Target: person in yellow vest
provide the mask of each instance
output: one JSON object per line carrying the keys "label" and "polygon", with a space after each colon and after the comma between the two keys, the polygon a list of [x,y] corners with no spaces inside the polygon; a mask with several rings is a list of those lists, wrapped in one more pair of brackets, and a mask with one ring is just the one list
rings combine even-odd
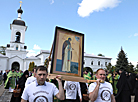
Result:
{"label": "person in yellow vest", "polygon": [[19,77],[20,79],[23,74],[23,72],[21,70],[17,73],[19,73]]}
{"label": "person in yellow vest", "polygon": [[89,71],[87,70],[85,70],[83,74],[84,79],[86,79],[91,80],[91,76]]}
{"label": "person in yellow vest", "polygon": [[113,84],[112,75],[110,72],[107,76],[107,78],[111,84]]}
{"label": "person in yellow vest", "polygon": [[114,78],[113,91],[114,95],[116,95],[118,90],[116,86],[117,83],[120,77],[120,76],[117,71],[116,73],[115,71]]}

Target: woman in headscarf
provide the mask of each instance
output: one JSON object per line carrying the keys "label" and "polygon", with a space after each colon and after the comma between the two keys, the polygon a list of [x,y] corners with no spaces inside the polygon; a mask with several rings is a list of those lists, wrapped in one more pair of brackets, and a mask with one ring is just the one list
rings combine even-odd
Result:
{"label": "woman in headscarf", "polygon": [[136,74],[135,73],[131,73],[129,77],[129,83],[131,83],[132,89],[131,91],[131,95],[134,95],[134,92],[136,80]]}
{"label": "woman in headscarf", "polygon": [[134,94],[135,92],[135,97],[134,102],[138,102],[138,75],[136,75],[136,79],[135,86],[135,91]]}
{"label": "woman in headscarf", "polygon": [[130,83],[129,84],[128,79],[126,75],[126,72],[122,72],[117,84],[118,91],[116,97],[116,102],[131,102],[131,93],[132,87]]}
{"label": "woman in headscarf", "polygon": [[[29,74],[28,70],[26,70],[19,80],[17,82],[18,88],[21,88],[21,91],[19,97],[14,97],[14,96],[13,94],[10,102],[20,102],[21,100],[21,96],[25,87],[25,83],[29,75]],[[16,85],[16,87],[17,87],[17,86]]]}

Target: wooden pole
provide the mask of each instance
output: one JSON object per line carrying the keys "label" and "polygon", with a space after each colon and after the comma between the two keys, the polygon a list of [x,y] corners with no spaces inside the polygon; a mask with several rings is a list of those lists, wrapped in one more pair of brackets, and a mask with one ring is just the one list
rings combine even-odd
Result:
{"label": "wooden pole", "polygon": [[46,68],[48,68],[49,62],[51,60],[51,56],[53,48],[53,43],[52,45],[49,57],[48,58],[48,62],[45,63],[47,63]]}
{"label": "wooden pole", "polygon": [[[87,80],[82,77],[69,76],[65,75],[60,75],[60,77],[58,77],[58,78],[62,80],[69,81],[82,82],[87,83],[96,82],[96,80]],[[49,74],[48,77],[49,79],[53,79],[57,78],[57,75],[58,74]],[[103,79],[102,81],[101,79],[100,83],[104,83]]]}

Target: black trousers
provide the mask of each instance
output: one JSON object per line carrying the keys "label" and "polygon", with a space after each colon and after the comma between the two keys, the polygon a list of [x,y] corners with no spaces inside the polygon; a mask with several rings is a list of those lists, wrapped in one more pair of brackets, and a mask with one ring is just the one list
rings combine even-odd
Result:
{"label": "black trousers", "polygon": [[66,102],[79,102],[77,100],[71,99],[66,99]]}

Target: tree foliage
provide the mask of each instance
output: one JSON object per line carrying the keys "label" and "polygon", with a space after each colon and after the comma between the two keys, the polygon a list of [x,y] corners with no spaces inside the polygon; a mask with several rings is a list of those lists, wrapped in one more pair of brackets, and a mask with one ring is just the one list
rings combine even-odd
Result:
{"label": "tree foliage", "polygon": [[125,53],[122,48],[121,46],[121,50],[118,55],[117,61],[115,67],[116,65],[116,70],[122,69],[123,70],[129,72],[128,61],[127,55]]}
{"label": "tree foliage", "polygon": [[103,55],[103,54],[99,53],[98,56],[106,57]]}
{"label": "tree foliage", "polygon": [[110,73],[114,73],[115,71],[115,66],[111,66],[113,65],[110,63],[106,66],[106,71],[107,69]]}
{"label": "tree foliage", "polygon": [[135,73],[138,73],[138,64],[137,64],[135,69]]}
{"label": "tree foliage", "polygon": [[35,68],[35,63],[34,62],[30,62],[29,64],[29,68],[28,71],[33,71],[34,66]]}
{"label": "tree foliage", "polygon": [[44,65],[47,69],[49,64],[49,59],[47,59],[49,58],[45,59],[44,64]]}
{"label": "tree foliage", "polygon": [[6,47],[2,46],[0,46],[0,47],[0,53],[4,55],[7,53],[5,53]]}
{"label": "tree foliage", "polygon": [[134,65],[132,65],[131,61],[128,65],[128,72],[132,73],[136,72],[134,70]]}

